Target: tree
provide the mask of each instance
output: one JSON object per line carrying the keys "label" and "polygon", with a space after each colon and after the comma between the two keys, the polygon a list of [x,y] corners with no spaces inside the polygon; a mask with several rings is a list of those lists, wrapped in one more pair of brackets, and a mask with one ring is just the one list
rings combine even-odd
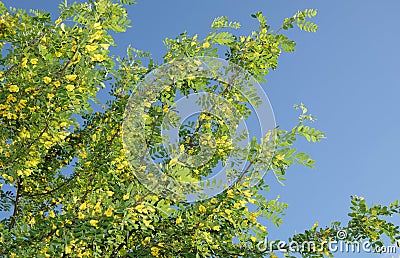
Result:
{"label": "tree", "polygon": [[[253,138],[245,149],[238,143],[247,136],[232,134],[226,119],[237,127],[237,120],[250,116],[251,110],[247,104],[260,101],[258,94],[240,87],[243,83],[263,81],[269,70],[276,69],[280,51],[294,51],[295,43],[280,32],[296,26],[305,31],[316,31],[317,25],[307,20],[317,15],[315,10],[300,11],[284,21],[280,30],[272,30],[261,12],[252,15],[259,23],[259,27],[250,35],[237,36],[227,31],[241,26],[225,17],[218,17],[213,21],[209,35],[202,39],[183,33],[175,39],[167,39],[163,64],[158,64],[146,53],[129,47],[126,58],[112,58],[108,49],[115,44],[110,32],[124,32],[130,25],[123,4],[133,4],[133,1],[96,0],[82,3],[60,4],[60,15],[54,22],[48,12],[8,9],[0,2],[1,71],[0,76],[0,175],[0,210],[10,213],[0,223],[0,256],[6,257],[275,257],[274,250],[286,250],[285,255],[299,254],[305,257],[332,256],[325,241],[343,240],[344,229],[348,241],[370,241],[374,247],[383,245],[384,234],[393,242],[400,239],[400,228],[382,218],[400,213],[398,201],[386,206],[376,205],[369,208],[362,197],[352,197],[350,219],[346,226],[334,221],[329,227],[314,227],[289,239],[298,242],[315,241],[315,248],[296,250],[289,245],[271,241],[264,243],[268,233],[260,218],[266,218],[278,226],[287,204],[264,196],[269,186],[261,178],[268,171],[282,181],[289,166],[296,162],[312,168],[314,162],[307,154],[297,151],[294,145],[297,138],[304,137],[311,142],[319,142],[325,134],[307,124],[314,120],[303,104],[295,106],[300,112],[299,120],[292,130],[273,128],[260,139]],[[165,145],[162,131],[177,126],[176,97],[202,92],[209,94],[199,101],[204,109],[196,119],[185,122],[179,129],[177,144]],[[226,174],[234,179],[223,185],[223,192],[209,198],[204,191],[199,194],[200,180],[212,174],[217,165],[231,163],[230,157],[236,157],[246,168],[239,171],[233,166]],[[110,88],[110,99],[100,112],[93,111],[91,103],[97,102],[96,93],[103,87]],[[196,166],[185,166],[179,155],[204,158],[201,153],[209,153],[207,162],[191,161]],[[204,78],[195,73],[205,64],[210,77]],[[145,154],[151,157],[158,167],[146,166]],[[220,49],[226,50],[225,62],[217,58]],[[152,82],[167,83],[151,92]],[[189,193],[198,193],[197,197],[188,203],[187,198]],[[224,75],[236,79],[229,82],[218,80]],[[222,109],[219,117],[210,111]],[[211,181],[211,189],[220,187]],[[164,78],[172,73],[176,78]],[[131,96],[143,97],[132,101]],[[135,138],[137,144],[128,142]]]}

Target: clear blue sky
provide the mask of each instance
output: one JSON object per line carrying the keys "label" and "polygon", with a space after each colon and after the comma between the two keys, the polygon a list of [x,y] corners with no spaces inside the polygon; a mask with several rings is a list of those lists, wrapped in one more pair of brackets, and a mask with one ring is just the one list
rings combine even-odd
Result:
{"label": "clear blue sky", "polygon": [[[207,0],[199,1],[177,0],[164,1],[158,0],[138,0],[138,4],[128,8],[133,27],[128,32],[115,36],[118,48],[113,51],[122,55],[129,44],[138,49],[149,51],[160,62],[165,49],[162,42],[167,37],[175,37],[185,30],[190,34],[206,35],[213,18],[223,15],[242,23],[241,33],[247,34],[258,25],[249,15],[262,10],[272,27],[279,27],[284,18],[290,16],[300,9],[317,8],[319,13],[315,20],[321,29],[316,33],[307,33],[294,30],[288,34],[298,43],[296,52],[282,54],[277,71],[269,74],[265,86],[276,116],[277,123],[283,128],[290,129],[296,122],[297,113],[292,109],[292,105],[303,101],[318,119],[315,125],[325,132],[328,138],[318,144],[299,142],[298,147],[311,154],[316,161],[316,169],[311,170],[301,167],[290,168],[285,188],[281,187],[271,175],[266,178],[272,184],[271,199],[278,193],[289,206],[282,226],[278,229],[269,226],[270,238],[285,238],[309,228],[317,221],[322,226],[336,220],[347,221],[351,195],[365,196],[368,203],[386,203],[400,198],[399,190],[400,128],[399,102],[400,96],[400,22],[399,18],[400,0],[319,0],[253,0],[249,1],[231,0]],[[4,4],[27,9],[46,9],[54,13],[59,1],[49,0],[34,1],[22,0],[14,1],[8,0]],[[380,255],[358,254],[336,254],[337,257],[375,257]],[[400,225],[400,218],[396,217],[393,221]],[[394,257],[400,257],[400,248]]]}

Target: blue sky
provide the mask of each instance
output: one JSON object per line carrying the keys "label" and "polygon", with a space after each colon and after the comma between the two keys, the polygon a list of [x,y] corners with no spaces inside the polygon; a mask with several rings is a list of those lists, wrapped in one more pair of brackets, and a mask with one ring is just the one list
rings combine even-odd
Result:
{"label": "blue sky", "polygon": [[[317,33],[291,31],[287,34],[297,42],[296,52],[282,54],[277,70],[267,76],[267,82],[263,84],[274,110],[277,123],[283,128],[290,129],[296,122],[297,114],[291,106],[302,101],[319,120],[314,124],[329,137],[316,145],[301,141],[296,145],[316,159],[316,169],[309,169],[297,166],[289,169],[286,187],[281,187],[271,175],[266,177],[272,188],[270,194],[273,199],[278,193],[282,200],[290,204],[280,228],[269,227],[270,238],[285,238],[311,227],[317,220],[322,227],[337,219],[346,223],[350,202],[350,195],[364,196],[368,203],[387,203],[400,198],[398,184],[400,177],[398,165],[400,140],[400,118],[398,105],[400,96],[400,47],[399,18],[400,0],[374,0],[249,0],[205,0],[201,1],[175,0],[166,1],[142,0],[136,5],[128,8],[133,26],[128,32],[116,35],[117,48],[114,53],[123,55],[127,46],[131,44],[135,48],[151,52],[156,60],[160,61],[165,49],[162,42],[166,37],[174,37],[185,31],[192,35],[206,36],[213,18],[226,14],[230,20],[241,21],[242,27],[237,33],[248,34],[257,27],[257,22],[249,15],[262,10],[273,28],[278,28],[285,17],[292,16],[298,9],[313,8],[319,9],[316,21],[320,27]],[[51,0],[31,1],[25,0],[9,1],[4,4],[27,9],[46,9],[52,12],[56,10],[58,1]],[[335,257],[364,257],[368,254],[336,254]],[[399,216],[392,221],[400,225]]]}

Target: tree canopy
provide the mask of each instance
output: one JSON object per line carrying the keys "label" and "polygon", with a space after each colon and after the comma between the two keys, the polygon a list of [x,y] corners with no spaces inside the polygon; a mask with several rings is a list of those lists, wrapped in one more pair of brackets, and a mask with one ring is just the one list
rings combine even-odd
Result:
{"label": "tree canopy", "polygon": [[[295,27],[308,32],[315,32],[318,26],[310,21],[318,12],[312,9],[301,11],[284,20],[280,28],[274,30],[267,23],[266,17],[260,12],[251,15],[260,25],[249,35],[237,35],[233,33],[241,24],[224,16],[216,18],[211,24],[210,33],[204,38],[184,32],[175,38],[165,40],[166,52],[160,64],[148,53],[129,47],[125,57],[114,57],[110,53],[109,47],[117,47],[111,32],[124,32],[131,26],[125,6],[133,1],[96,0],[80,3],[60,4],[58,18],[43,10],[27,12],[0,4],[0,84],[0,211],[8,215],[0,221],[0,257],[276,257],[275,250],[285,250],[285,256],[321,257],[333,255],[325,241],[369,241],[374,247],[383,245],[387,238],[393,243],[400,239],[400,229],[385,219],[400,212],[398,200],[389,204],[368,206],[362,197],[352,196],[348,224],[336,222],[320,228],[317,223],[309,230],[290,237],[287,241],[315,241],[316,247],[297,250],[286,245],[279,246],[277,241],[264,243],[269,231],[262,222],[264,218],[279,226],[288,205],[277,198],[267,199],[268,183],[263,180],[264,173],[273,173],[278,181],[285,181],[287,168],[296,163],[313,168],[313,158],[295,148],[296,139],[303,137],[314,144],[326,137],[323,133],[309,124],[315,120],[303,103],[295,106],[300,114],[292,129],[270,128],[259,138],[252,137],[244,147],[240,143],[250,135],[234,132],[242,120],[246,120],[263,100],[255,89],[259,82],[263,82],[269,71],[277,68],[279,55],[284,51],[295,51],[295,42],[282,33]],[[202,96],[197,99],[202,110],[191,120],[180,121],[177,100],[194,94]],[[109,99],[100,111],[93,111],[93,103],[98,103],[97,93],[104,88],[109,89]],[[222,166],[229,166],[222,184],[216,180],[206,181]],[[170,128],[178,128],[176,143],[168,145],[164,133]],[[216,187],[218,194],[212,192]]]}

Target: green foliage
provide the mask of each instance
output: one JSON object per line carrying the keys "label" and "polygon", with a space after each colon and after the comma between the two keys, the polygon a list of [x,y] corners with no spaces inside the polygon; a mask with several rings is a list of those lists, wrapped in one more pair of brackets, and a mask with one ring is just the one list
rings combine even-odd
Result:
{"label": "green foliage", "polygon": [[223,16],[215,18],[211,25],[211,28],[215,29],[228,28],[236,29],[240,28],[241,24],[237,22],[233,22],[229,21],[227,17],[226,16]]}
{"label": "green foliage", "polygon": [[313,9],[306,9],[303,11],[298,11],[295,15],[290,18],[286,18],[283,23],[282,28],[286,30],[290,28],[293,28],[293,25],[295,22],[297,26],[302,30],[309,32],[316,32],[318,28],[318,25],[314,23],[307,21],[307,18],[312,18],[316,16],[317,14],[317,10]]}
{"label": "green foliage", "polygon": [[[181,69],[183,76],[166,87],[155,99],[139,103],[146,111],[143,130],[132,130],[132,135],[145,134],[145,146],[165,175],[180,179],[182,189],[187,182],[193,182],[211,174],[214,168],[227,162],[230,156],[239,157],[246,166],[237,181],[222,193],[212,198],[191,203],[178,202],[159,196],[139,182],[137,174],[149,168],[129,163],[122,135],[126,106],[131,95],[139,90],[138,85],[151,71],[162,66],[154,61],[149,53],[129,47],[125,57],[112,57],[107,49],[115,45],[111,32],[122,32],[130,27],[126,9],[122,4],[135,4],[130,0],[99,0],[68,4],[68,0],[59,5],[60,15],[54,23],[47,12],[7,9],[0,1],[0,44],[2,51],[0,63],[0,211],[10,215],[0,222],[0,257],[255,257],[274,256],[273,252],[259,250],[257,244],[268,236],[268,229],[260,222],[267,219],[279,227],[287,205],[269,191],[269,185],[261,178],[267,171],[273,173],[279,182],[284,181],[289,167],[296,163],[313,168],[314,161],[306,154],[294,147],[297,138],[303,137],[310,142],[317,142],[326,137],[322,132],[308,125],[314,118],[303,104],[294,107],[300,111],[298,122],[291,130],[274,129],[261,139],[253,138],[248,149],[239,146],[239,142],[247,137],[244,133],[235,138],[229,136],[230,126],[217,116],[202,111],[197,120],[184,123],[179,130],[178,150],[190,156],[202,153],[201,144],[214,144],[215,153],[209,161],[196,167],[185,167],[167,153],[169,147],[162,144],[162,127],[176,126],[179,118],[174,111],[177,97],[199,92],[213,93],[230,102],[237,119],[249,117],[252,111],[246,104],[252,103],[256,106],[262,101],[255,91],[240,86],[242,78],[237,78],[231,84],[195,76],[195,63]],[[281,51],[294,51],[295,43],[284,35],[271,30],[264,15],[260,11],[252,16],[259,22],[259,27],[249,35],[238,35],[222,30],[240,28],[240,23],[230,21],[224,16],[214,19],[210,33],[204,39],[184,32],[174,39],[165,39],[166,51],[163,62],[170,63],[190,57],[217,57],[220,49],[226,50],[225,59],[238,65],[261,82],[271,69],[276,69]],[[383,243],[382,236],[387,235],[392,242],[399,239],[399,228],[383,218],[400,213],[398,201],[383,207],[379,205],[368,207],[362,198],[353,197],[348,227],[349,239],[368,239],[378,246]],[[322,241],[336,236],[341,224],[335,223],[323,230],[316,225],[304,233],[295,235],[292,239]],[[292,28],[294,23],[304,31],[315,31],[317,26],[306,21],[317,13],[313,10],[305,10],[285,20],[282,29]],[[110,98],[100,112],[94,112],[90,104],[97,101],[97,91],[106,87],[110,90]],[[305,257],[320,257],[324,254],[314,250],[307,252],[294,252]],[[209,98],[202,98],[199,103],[205,106],[213,101]]]}
{"label": "green foliage", "polygon": [[234,37],[231,33],[227,32],[221,32],[217,34],[212,38],[213,43],[215,43],[221,45],[229,45],[229,44],[234,42],[235,41]]}
{"label": "green foliage", "polygon": [[263,12],[258,12],[256,13],[251,15],[251,17],[255,18],[257,19],[259,23],[262,28],[267,27],[267,22],[266,17],[261,13]]}
{"label": "green foliage", "polygon": [[132,0],[120,0],[121,3],[127,5],[132,5],[136,4],[136,1]]}

